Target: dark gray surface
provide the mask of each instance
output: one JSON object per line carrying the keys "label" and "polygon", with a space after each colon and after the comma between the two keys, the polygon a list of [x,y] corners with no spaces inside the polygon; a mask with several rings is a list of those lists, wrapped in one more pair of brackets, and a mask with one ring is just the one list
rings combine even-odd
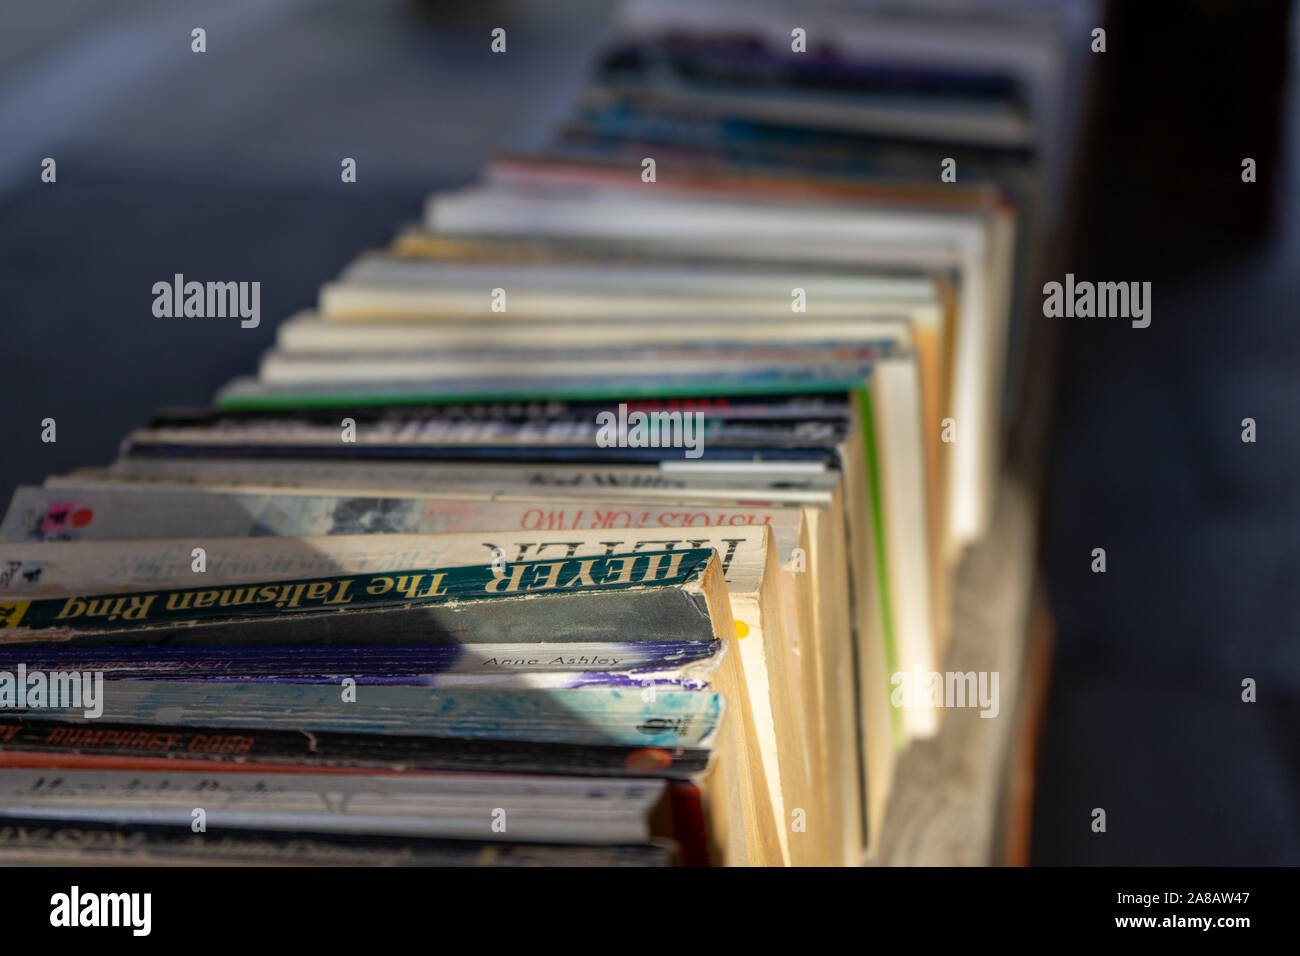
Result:
{"label": "dark gray surface", "polygon": [[[494,150],[534,147],[573,101],[606,23],[605,4],[588,2],[486,4],[259,0],[218,4],[131,0],[110,5],[86,2],[10,5],[0,39],[0,291],[7,342],[0,364],[0,497],[6,503],[17,483],[38,482],[47,474],[111,461],[121,438],[159,405],[203,404],[231,377],[252,372],[279,319],[315,303],[317,288],[363,249],[385,243],[400,225],[418,220],[428,191],[472,180]],[[151,288],[178,272],[201,281],[261,281],[261,327],[242,330],[236,320],[153,317]],[[490,29],[507,24],[507,53],[490,53]],[[359,161],[356,184],[340,182],[340,161],[347,155]],[[206,28],[208,53],[190,52],[191,27]],[[59,442],[42,444],[40,421],[55,417]],[[57,160],[57,183],[40,182],[42,157]]]}
{"label": "dark gray surface", "polygon": [[[1300,79],[1295,70],[1299,23],[1285,24],[1285,3],[1260,4],[1247,19],[1230,7],[1196,6],[1174,24],[1163,6],[1119,3],[1109,89],[1102,90],[1103,121],[1088,146],[1082,197],[1090,212],[1074,258],[1080,277],[1152,281],[1153,323],[1145,330],[1107,319],[1069,320],[1048,489],[1048,576],[1057,631],[1056,660],[1040,761],[1034,840],[1034,861],[1055,864],[1300,864],[1300,143]],[[1240,181],[1240,159],[1255,156],[1265,173],[1255,185]],[[1106,548],[1108,572],[1091,573],[1091,551]],[[1242,443],[1242,419],[1257,421],[1257,442]],[[1244,678],[1258,682],[1258,702],[1241,701]],[[1107,811],[1107,832],[1091,830],[1093,808]],[[1279,88],[1286,94],[1277,113],[1270,110]],[[1282,122],[1279,156],[1269,147]],[[1215,68],[1200,68],[1213,49]]]}

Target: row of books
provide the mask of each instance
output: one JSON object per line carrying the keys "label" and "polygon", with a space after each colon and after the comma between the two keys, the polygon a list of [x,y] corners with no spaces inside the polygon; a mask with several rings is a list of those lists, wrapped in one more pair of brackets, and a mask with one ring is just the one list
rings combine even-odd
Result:
{"label": "row of books", "polygon": [[1034,220],[1035,136],[1020,76],[922,50],[909,61],[881,62],[830,33],[792,41],[792,20],[739,18],[728,4],[631,4],[574,110],[542,153],[497,158],[476,184],[430,197],[423,219],[322,287],[317,310],[287,319],[255,376],[232,381],[207,409],[165,409],[124,440],[118,460],[18,489],[0,527],[0,704],[0,824],[0,861],[548,865],[861,864],[879,839],[899,753],[939,730],[941,710],[924,700],[895,700],[896,676],[938,670],[949,638],[951,570],[990,523],[1009,332]]}

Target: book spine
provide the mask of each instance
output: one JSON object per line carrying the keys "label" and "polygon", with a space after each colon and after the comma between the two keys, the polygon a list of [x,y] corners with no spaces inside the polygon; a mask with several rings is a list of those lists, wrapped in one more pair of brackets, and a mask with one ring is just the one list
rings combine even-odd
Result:
{"label": "book spine", "polygon": [[30,767],[137,770],[160,769],[217,769],[228,771],[540,773],[562,775],[656,777],[686,780],[707,770],[711,753],[705,748],[668,748],[589,744],[570,744],[479,738],[448,738],[236,727],[193,727],[167,723],[145,725],[111,721],[79,722],[0,716],[0,767]]}
{"label": "book spine", "polygon": [[[590,436],[567,445],[437,444],[359,444],[309,445],[160,440],[152,436],[133,436],[125,443],[121,457],[129,459],[189,457],[220,457],[254,459],[326,458],[342,461],[404,461],[534,463],[541,457],[551,462],[571,464],[655,464],[664,459],[683,456],[681,447],[598,446]],[[730,444],[709,440],[701,444],[698,461],[749,463],[759,459],[782,462],[810,462],[832,465],[836,460],[834,452],[820,441],[802,442],[791,436],[772,436],[767,439]]]}
{"label": "book spine", "polygon": [[[543,531],[609,530],[612,534],[634,530],[659,530],[679,537],[659,542],[666,547],[715,547],[726,572],[739,540],[727,537],[727,529],[771,525],[776,533],[789,527],[793,514],[775,509],[651,507],[617,508],[606,505],[546,505],[535,500],[480,502],[401,497],[397,491],[388,497],[170,492],[164,495],[126,491],[20,488],[0,528],[0,541],[13,542],[0,550],[0,591],[39,584],[49,588],[73,568],[52,562],[48,550],[26,550],[16,542],[75,541],[138,541],[146,539],[237,538],[273,536],[475,533],[488,529],[516,529],[519,537]],[[157,562],[172,575],[191,574],[188,551],[174,555],[159,548]],[[258,568],[252,546],[233,560]],[[634,542],[612,541],[606,546],[613,551],[630,551]],[[334,554],[320,554],[321,573],[329,573]],[[522,557],[533,544],[526,539],[512,545]]]}
{"label": "book spine", "polygon": [[88,722],[175,723],[186,726],[221,727],[237,712],[243,726],[287,730],[414,735],[455,738],[516,739],[561,743],[693,748],[711,746],[723,717],[723,696],[709,691],[649,691],[593,687],[570,690],[500,689],[471,688],[461,692],[389,685],[370,687],[349,702],[339,684],[105,681],[94,705],[80,700],[77,707],[30,707],[26,716],[38,720],[76,720],[98,707],[100,714]]}
{"label": "book spine", "polygon": [[284,833],[257,830],[198,834],[173,826],[123,826],[100,822],[64,823],[38,819],[13,819],[0,823],[0,863],[40,863],[75,859],[77,864],[189,863],[197,864],[501,866],[665,866],[674,861],[674,849],[669,842],[599,846],[568,846],[560,844],[531,844],[408,837],[351,836],[344,834]]}
{"label": "book spine", "polygon": [[0,602],[0,645],[36,645],[58,641],[95,645],[355,644],[358,640],[376,644],[501,643],[501,636],[518,634],[543,643],[581,635],[586,643],[713,639],[712,626],[684,585],[697,580],[714,551],[704,548],[393,573],[362,574],[205,588],[187,588]]}
{"label": "book spine", "polygon": [[594,685],[632,687],[663,683],[697,688],[705,684],[720,642],[646,642],[611,644],[553,642],[521,644],[342,646],[85,647],[52,645],[41,649],[0,647],[0,674],[16,674],[20,665],[27,673],[65,671],[102,673],[110,680],[298,680],[315,683],[352,677],[358,685],[396,683],[432,687],[489,685],[514,680],[558,688]]}
{"label": "book spine", "polygon": [[0,607],[0,629],[65,629],[76,625],[115,630],[170,623],[244,619],[294,613],[445,604],[547,592],[565,593],[679,586],[699,576],[712,551],[702,548],[679,551],[654,551],[580,559],[487,563],[469,566],[322,576],[219,587],[193,587],[134,591],[129,593],[85,594],[11,601]]}

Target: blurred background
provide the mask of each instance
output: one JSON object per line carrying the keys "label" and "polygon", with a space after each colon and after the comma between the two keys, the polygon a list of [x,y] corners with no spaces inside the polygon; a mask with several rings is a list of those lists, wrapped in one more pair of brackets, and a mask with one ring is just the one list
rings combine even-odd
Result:
{"label": "blurred background", "polygon": [[[1300,34],[1287,2],[1144,4],[1131,2],[975,4],[1059,15],[1068,56],[1058,114],[1048,133],[1046,272],[1153,282],[1152,327],[1081,320],[1062,325],[1054,387],[1023,412],[1049,422],[1047,450],[1042,452],[1045,575],[1056,628],[1050,695],[1040,735],[1031,860],[1043,864],[1300,864],[1300,174]],[[494,151],[535,149],[574,100],[609,26],[610,5],[600,2],[503,3],[313,0],[3,2],[0,38],[0,292],[6,336],[0,365],[0,497],[52,473],[112,460],[119,439],[161,405],[204,404],[230,377],[253,369],[280,319],[314,303],[318,287],[363,249],[386,243],[398,223],[417,220],[429,191],[469,182]],[[262,282],[262,324],[158,322],[150,313],[152,283],[176,273]],[[509,56],[493,59],[486,32],[509,24]],[[1106,26],[1107,52],[1087,54],[1091,26]],[[339,161],[357,158],[357,184],[340,185]],[[1108,574],[1089,572],[1092,548],[1107,549]],[[40,420],[57,419],[58,443],[40,442]],[[207,30],[207,54],[190,53],[192,27]],[[1258,182],[1240,182],[1241,158],[1257,159]],[[1107,809],[1108,833],[1091,832],[1091,808]],[[43,157],[57,160],[57,184],[39,181]],[[1258,703],[1241,702],[1241,681],[1258,681]],[[1239,440],[1244,417],[1257,420],[1257,443]],[[970,5],[929,3],[940,18]]]}

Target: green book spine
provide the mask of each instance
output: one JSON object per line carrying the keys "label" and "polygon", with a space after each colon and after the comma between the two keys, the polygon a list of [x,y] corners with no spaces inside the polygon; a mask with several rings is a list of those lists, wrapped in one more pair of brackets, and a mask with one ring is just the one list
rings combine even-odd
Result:
{"label": "green book spine", "polygon": [[[898,671],[898,658],[894,631],[882,501],[874,414],[869,387],[854,388],[862,421],[873,529],[873,538],[882,632],[884,640],[887,677]],[[891,723],[895,745],[900,749],[906,745],[906,734],[899,708],[890,707]],[[888,695],[892,693],[892,684],[881,690]]]}

